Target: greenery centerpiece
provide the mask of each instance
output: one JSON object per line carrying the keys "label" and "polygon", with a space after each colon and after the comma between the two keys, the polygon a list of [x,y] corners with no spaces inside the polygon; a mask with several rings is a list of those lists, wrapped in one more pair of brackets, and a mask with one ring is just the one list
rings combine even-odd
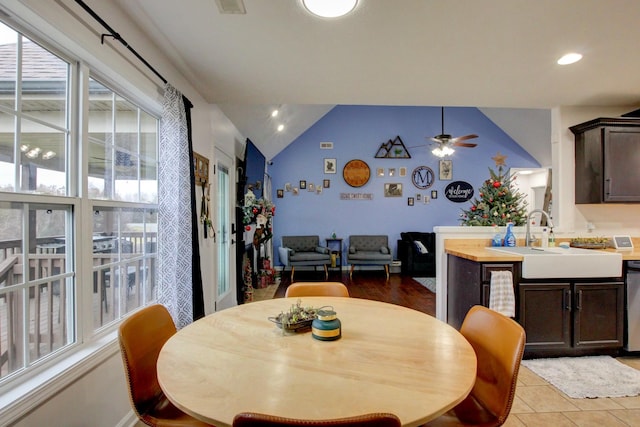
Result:
{"label": "greenery centerpiece", "polygon": [[284,331],[293,331],[295,332],[308,329],[311,325],[312,321],[317,317],[317,309],[313,307],[303,307],[301,299],[298,299],[296,304],[292,304],[288,311],[284,311],[274,317],[270,317],[269,320],[273,321],[280,328]]}

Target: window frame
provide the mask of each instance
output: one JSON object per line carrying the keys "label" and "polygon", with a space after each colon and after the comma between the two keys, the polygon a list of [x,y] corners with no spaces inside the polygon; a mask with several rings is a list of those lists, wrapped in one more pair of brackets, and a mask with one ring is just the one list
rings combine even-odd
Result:
{"label": "window frame", "polygon": [[[78,55],[64,52],[37,36],[24,30],[9,19],[2,17],[3,23],[22,35],[68,63],[66,112],[68,129],[66,140],[66,195],[37,194],[17,191],[9,192],[0,191],[0,196],[8,201],[41,205],[46,204],[60,205],[71,210],[72,262],[74,266],[74,340],[61,349],[37,360],[34,364],[9,375],[6,381],[0,381],[0,418],[24,410],[25,399],[32,400],[34,390],[38,390],[42,399],[46,399],[50,393],[60,390],[74,378],[88,372],[97,360],[104,360],[118,348],[115,342],[118,325],[125,315],[97,329],[93,326],[92,294],[90,285],[79,285],[92,282],[92,212],[98,207],[113,207],[131,209],[153,209],[157,212],[157,203],[89,199],[88,191],[88,160],[89,82],[91,78],[97,79],[119,97],[134,105],[141,111],[156,119],[156,184],[158,180],[157,171],[161,104],[150,106],[149,101],[152,97],[142,99],[135,92],[103,75],[99,68],[93,68]],[[20,105],[16,105],[16,114],[21,114]],[[138,309],[150,303],[141,302]],[[64,380],[60,377],[64,373]]]}

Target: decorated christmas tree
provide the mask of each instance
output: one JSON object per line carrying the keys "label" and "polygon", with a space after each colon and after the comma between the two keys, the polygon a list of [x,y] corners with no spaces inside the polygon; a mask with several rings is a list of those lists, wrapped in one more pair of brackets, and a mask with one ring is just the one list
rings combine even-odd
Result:
{"label": "decorated christmas tree", "polygon": [[471,226],[502,226],[511,221],[515,226],[526,224],[526,209],[527,203],[523,195],[514,186],[515,177],[511,176],[509,168],[504,169],[506,156],[502,155],[498,152],[493,158],[498,168],[498,172],[489,167],[490,177],[483,184],[479,191],[479,198],[474,198],[469,209],[462,209],[460,221],[462,225]]}

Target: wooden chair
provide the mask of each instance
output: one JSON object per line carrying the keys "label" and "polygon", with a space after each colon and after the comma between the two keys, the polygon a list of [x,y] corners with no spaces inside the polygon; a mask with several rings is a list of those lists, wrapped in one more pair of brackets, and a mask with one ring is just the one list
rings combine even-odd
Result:
{"label": "wooden chair", "polygon": [[288,286],[285,293],[285,297],[323,296],[349,297],[349,292],[347,287],[341,282],[295,282]]}
{"label": "wooden chair", "polygon": [[179,426],[183,427],[192,426],[203,427],[209,425],[194,418],[183,412],[172,404],[166,397],[160,388],[157,378],[156,364],[158,356],[163,345],[177,330],[170,314],[164,306],[157,304],[143,308],[124,320],[119,327],[119,342],[129,389],[129,394],[133,409],[139,419],[148,426]]}
{"label": "wooden chair", "polygon": [[401,423],[399,419],[396,415],[388,413],[373,413],[357,416],[345,418],[320,420],[306,420],[287,418],[257,413],[247,412],[235,415],[233,422],[232,427],[270,427],[285,426],[294,427],[298,426],[303,427],[400,427]]}
{"label": "wooden chair", "polygon": [[468,312],[459,331],[470,343],[474,349],[477,357],[477,372],[476,381],[472,390],[465,400],[444,415],[428,423],[427,426],[435,427],[458,426],[474,426],[491,427],[503,425],[510,412],[515,394],[517,378],[525,344],[525,331],[520,325],[508,317],[482,306],[474,306]]}

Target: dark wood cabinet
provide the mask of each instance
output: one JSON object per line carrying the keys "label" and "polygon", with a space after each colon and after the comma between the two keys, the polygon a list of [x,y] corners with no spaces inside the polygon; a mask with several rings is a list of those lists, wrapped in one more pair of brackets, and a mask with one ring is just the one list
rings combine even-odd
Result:
{"label": "dark wood cabinet", "polygon": [[623,346],[624,282],[567,282],[520,283],[518,292],[519,306],[518,320],[525,329],[527,337],[525,352],[526,357],[541,357],[615,353]]}
{"label": "dark wood cabinet", "polygon": [[640,118],[598,118],[569,128],[575,134],[575,200],[578,204],[624,202],[640,202]]}
{"label": "dark wood cabinet", "polygon": [[459,330],[467,313],[472,306],[479,305],[489,306],[491,272],[508,270],[512,272],[515,281],[518,276],[518,267],[520,263],[480,263],[451,255],[448,255],[447,292],[447,323]]}

